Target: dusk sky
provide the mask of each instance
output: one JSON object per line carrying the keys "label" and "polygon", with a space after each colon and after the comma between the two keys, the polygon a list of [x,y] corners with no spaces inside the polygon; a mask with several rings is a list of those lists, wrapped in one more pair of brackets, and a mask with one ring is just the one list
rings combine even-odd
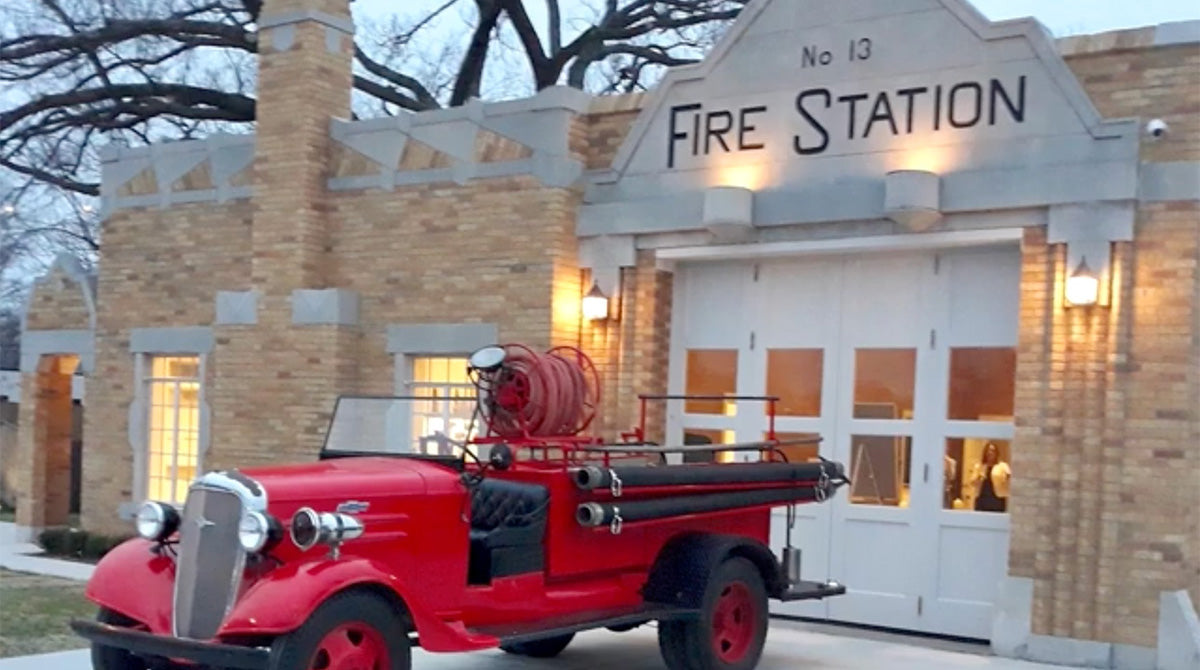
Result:
{"label": "dusk sky", "polygon": [[[998,20],[1035,16],[1057,36],[1090,33],[1169,22],[1200,19],[1200,4],[1194,0],[974,0],[975,6],[991,19]],[[374,18],[391,15],[400,4],[393,0],[356,0],[356,11],[365,13]],[[444,0],[404,0],[405,14],[412,16],[427,8],[441,5]],[[545,23],[544,3],[535,0],[526,4],[537,21]],[[563,7],[587,2],[587,0],[562,0]],[[465,9],[471,4],[465,0],[462,3]]]}

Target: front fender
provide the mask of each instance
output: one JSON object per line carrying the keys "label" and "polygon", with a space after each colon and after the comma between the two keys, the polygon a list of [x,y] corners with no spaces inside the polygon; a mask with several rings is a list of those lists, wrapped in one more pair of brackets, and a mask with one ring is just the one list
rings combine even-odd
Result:
{"label": "front fender", "polygon": [[472,635],[460,623],[441,620],[426,604],[415,599],[398,574],[381,562],[361,557],[348,557],[337,560],[322,559],[311,561],[289,563],[266,574],[246,590],[235,605],[220,632],[221,637],[244,635],[276,635],[290,632],[300,627],[322,603],[332,596],[345,590],[360,587],[385,590],[401,602],[418,634],[422,648],[431,651],[472,651],[498,647],[499,640],[490,636]]}
{"label": "front fender", "polygon": [[172,608],[175,572],[175,563],[171,558],[155,551],[156,544],[136,537],[119,545],[107,553],[97,564],[85,590],[85,596],[101,607],[115,611],[142,623],[153,633],[170,634],[172,627]]}

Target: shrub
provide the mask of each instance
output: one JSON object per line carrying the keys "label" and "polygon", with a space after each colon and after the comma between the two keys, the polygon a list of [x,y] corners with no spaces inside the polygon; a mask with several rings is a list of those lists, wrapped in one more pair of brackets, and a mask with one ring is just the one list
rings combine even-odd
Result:
{"label": "shrub", "polygon": [[47,554],[58,555],[63,554],[66,543],[66,529],[62,528],[52,528],[44,531],[39,535],[39,543]]}
{"label": "shrub", "polygon": [[127,537],[116,537],[90,533],[76,528],[51,528],[39,534],[39,543],[45,551],[47,556],[89,560],[93,561],[101,558],[114,548],[128,539]]}

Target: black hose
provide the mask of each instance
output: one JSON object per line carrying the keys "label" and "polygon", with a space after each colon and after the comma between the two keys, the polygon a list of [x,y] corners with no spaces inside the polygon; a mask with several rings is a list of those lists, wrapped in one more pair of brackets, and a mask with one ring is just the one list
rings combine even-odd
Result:
{"label": "black hose", "polygon": [[586,491],[613,487],[614,481],[618,481],[621,489],[655,486],[681,486],[685,485],[784,482],[817,482],[823,477],[838,478],[844,476],[844,468],[840,463],[832,462],[815,463],[780,463],[710,464],[683,465],[660,467],[630,466],[607,469],[596,466],[587,466],[574,471],[572,477],[577,487]]}
{"label": "black hose", "polygon": [[611,524],[619,516],[622,523],[648,520],[699,513],[725,511],[741,508],[764,505],[823,500],[821,490],[827,496],[832,496],[839,483],[832,481],[824,489],[814,486],[697,495],[625,502],[598,503],[594,502],[579,504],[576,517],[579,524],[586,527],[597,527]]}

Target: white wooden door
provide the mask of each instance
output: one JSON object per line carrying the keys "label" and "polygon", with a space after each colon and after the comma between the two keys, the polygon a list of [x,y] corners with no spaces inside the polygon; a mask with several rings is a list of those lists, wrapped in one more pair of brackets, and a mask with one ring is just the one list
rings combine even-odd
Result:
{"label": "white wooden door", "polygon": [[[784,441],[823,438],[817,447],[785,447],[784,454],[793,462],[817,456],[834,459],[836,455],[832,438],[836,427],[839,321],[830,317],[838,312],[843,281],[839,257],[802,262],[787,261],[765,262],[758,265],[758,281],[754,284],[762,307],[750,325],[754,331],[755,346],[749,357],[754,383],[747,391],[781,398],[777,405],[776,436]],[[791,535],[792,546],[801,550],[802,564],[801,577],[806,580],[824,582],[831,578],[829,567],[830,533],[832,506],[823,503],[796,506]],[[828,601],[802,601],[794,603],[772,603],[772,612],[786,616],[820,618],[828,617]],[[788,512],[783,508],[772,514],[772,546],[779,557],[788,540]]]}
{"label": "white wooden door", "polygon": [[852,486],[839,494],[832,505],[831,572],[849,588],[847,595],[829,601],[829,618],[891,628],[913,628],[926,570],[934,563],[931,548],[922,538],[928,536],[931,521],[920,513],[929,494],[912,475],[913,465],[937,450],[930,428],[930,313],[937,309],[937,295],[933,289],[934,263],[931,255],[890,255],[852,257],[843,263],[838,356],[838,378],[834,457],[848,468]]}
{"label": "white wooden door", "polygon": [[933,561],[937,568],[923,587],[924,605],[920,617],[921,629],[950,635],[986,639],[990,634],[998,585],[1007,572],[1009,541],[1009,517],[1006,511],[976,511],[965,481],[988,443],[997,445],[1001,462],[1011,463],[1011,444],[1015,431],[1013,413],[1020,288],[1020,253],[1015,249],[959,251],[941,254],[940,292],[948,297],[937,328],[938,342],[933,370],[934,384],[940,391],[933,407],[937,440],[944,446],[940,458],[930,463],[931,479],[944,494],[932,507],[933,536],[925,539],[934,549]]}
{"label": "white wooden door", "polygon": [[[1007,570],[1008,515],[954,509],[953,500],[964,491],[963,472],[988,440],[1000,440],[1005,454],[1012,436],[1011,397],[1019,291],[1019,251],[1007,250],[882,254],[699,265],[682,269],[677,276],[670,387],[675,392],[781,396],[776,430],[783,439],[816,434],[825,438],[816,452],[792,451],[791,458],[819,455],[845,463],[855,484],[828,504],[799,506],[792,528],[792,543],[803,551],[803,578],[816,581],[837,579],[850,587],[846,595],[824,601],[772,604],[773,613],[986,639],[989,634],[994,589]],[[677,403],[668,414],[671,438],[725,442],[759,440],[768,428],[761,404]],[[788,527],[785,510],[773,514],[772,544],[777,553],[784,546]],[[990,392],[963,391],[963,383],[992,384]],[[950,478],[944,465],[952,455],[963,463]]]}

